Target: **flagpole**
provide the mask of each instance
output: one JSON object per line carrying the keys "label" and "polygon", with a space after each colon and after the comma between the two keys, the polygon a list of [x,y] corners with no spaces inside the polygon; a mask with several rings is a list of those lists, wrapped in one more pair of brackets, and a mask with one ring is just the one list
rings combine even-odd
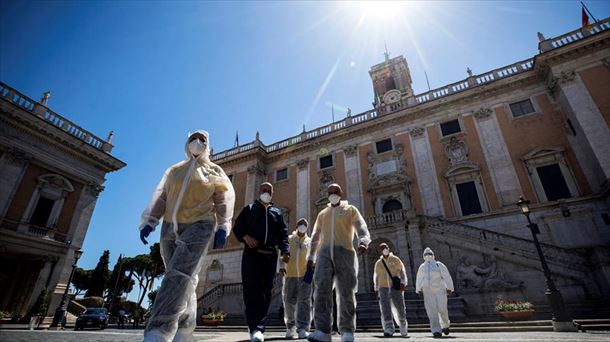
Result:
{"label": "flagpole", "polygon": [[589,10],[586,5],[585,5],[583,1],[580,1],[581,4],[585,10],[591,17],[595,22],[596,24],[598,21]]}
{"label": "flagpole", "polygon": [[426,71],[424,71],[428,87],[429,91],[431,90],[428,78]]}
{"label": "flagpole", "polygon": [[335,122],[334,117],[334,104],[331,104],[332,116],[332,120],[333,124]]}

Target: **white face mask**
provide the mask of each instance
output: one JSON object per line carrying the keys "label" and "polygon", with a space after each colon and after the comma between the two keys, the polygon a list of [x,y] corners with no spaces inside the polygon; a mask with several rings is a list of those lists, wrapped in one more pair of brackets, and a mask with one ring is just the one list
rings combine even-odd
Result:
{"label": "white face mask", "polygon": [[259,197],[261,201],[265,203],[269,203],[271,201],[272,197],[269,193],[265,192],[266,193],[262,193]]}
{"label": "white face mask", "polygon": [[297,231],[300,233],[305,233],[307,230],[307,226],[305,225],[298,225],[297,227]]}
{"label": "white face mask", "polygon": [[197,156],[205,152],[207,146],[204,142],[199,139],[194,139],[196,140],[191,141],[188,146],[189,152],[194,155]]}
{"label": "white face mask", "polygon": [[388,256],[390,252],[389,253],[389,249],[385,248],[387,249],[383,249],[382,252],[383,256]]}
{"label": "white face mask", "polygon": [[341,197],[340,196],[336,194],[333,194],[329,196],[328,199],[332,205],[334,205],[338,204],[341,199]]}
{"label": "white face mask", "polygon": [[429,262],[433,260],[434,260],[434,256],[432,255],[425,255],[424,258],[425,261]]}

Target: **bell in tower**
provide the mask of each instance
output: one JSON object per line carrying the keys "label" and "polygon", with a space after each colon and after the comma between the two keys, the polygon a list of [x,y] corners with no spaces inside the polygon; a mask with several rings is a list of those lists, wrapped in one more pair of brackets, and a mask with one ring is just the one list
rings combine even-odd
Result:
{"label": "bell in tower", "polygon": [[389,113],[415,104],[415,100],[412,87],[412,81],[408,65],[406,59],[402,56],[390,58],[387,52],[385,54],[385,61],[372,67],[369,72],[373,83],[374,93],[375,98],[374,103],[375,107],[381,107],[383,113]]}

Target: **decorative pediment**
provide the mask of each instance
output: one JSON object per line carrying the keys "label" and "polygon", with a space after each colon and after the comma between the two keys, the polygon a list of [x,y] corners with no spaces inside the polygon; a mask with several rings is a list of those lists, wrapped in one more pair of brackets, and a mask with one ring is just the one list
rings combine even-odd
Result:
{"label": "decorative pediment", "polygon": [[527,165],[533,165],[549,164],[555,162],[564,162],[563,154],[566,150],[562,147],[539,147],[532,150],[520,158]]}
{"label": "decorative pediment", "polygon": [[452,166],[445,172],[445,177],[451,182],[457,182],[475,179],[479,177],[480,173],[480,168],[475,162],[467,161],[460,164]]}
{"label": "decorative pediment", "polygon": [[48,188],[52,188],[63,191],[69,192],[73,192],[74,188],[69,180],[62,176],[57,174],[45,174],[38,177],[39,186]]}

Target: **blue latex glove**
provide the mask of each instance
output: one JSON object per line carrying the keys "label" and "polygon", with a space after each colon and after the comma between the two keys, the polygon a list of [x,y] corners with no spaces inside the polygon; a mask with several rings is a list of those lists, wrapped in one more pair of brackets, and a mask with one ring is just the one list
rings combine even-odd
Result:
{"label": "blue latex glove", "polygon": [[149,225],[145,225],[140,231],[140,238],[144,245],[148,244],[148,242],[146,239],[150,234],[153,230],[153,228]]}
{"label": "blue latex glove", "polygon": [[214,239],[214,244],[213,248],[215,249],[224,247],[226,243],[226,235],[227,235],[226,231],[222,229],[218,229],[215,234]]}

